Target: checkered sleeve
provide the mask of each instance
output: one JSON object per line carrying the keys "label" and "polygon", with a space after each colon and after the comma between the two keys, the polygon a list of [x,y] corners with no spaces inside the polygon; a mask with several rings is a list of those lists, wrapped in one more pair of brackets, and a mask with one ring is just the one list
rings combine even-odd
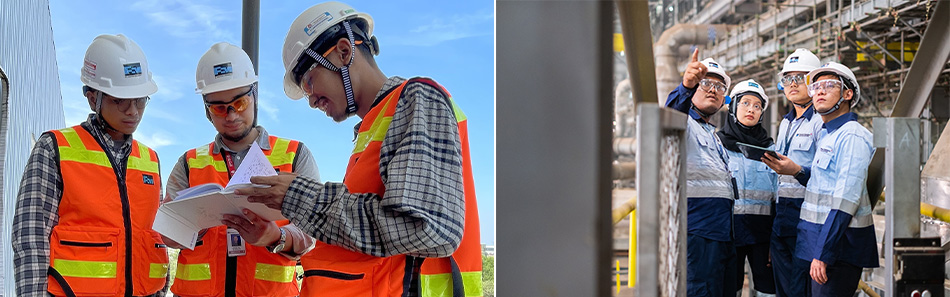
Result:
{"label": "checkered sleeve", "polygon": [[301,229],[321,241],[374,256],[389,256],[401,254],[424,257],[443,257],[451,255],[460,244],[464,223],[464,203],[460,143],[456,118],[445,94],[429,85],[421,83],[409,83],[404,89],[380,152],[380,174],[387,192],[381,197],[372,193],[350,193],[344,184],[330,182],[321,184],[310,178],[298,177],[292,182],[284,200],[282,212]]}
{"label": "checkered sleeve", "polygon": [[47,272],[49,265],[49,255],[50,251],[49,238],[52,227],[59,222],[58,208],[62,193],[62,180],[58,165],[58,152],[51,133],[45,133],[38,139],[32,151],[23,175],[18,193],[13,224],[12,242],[14,254],[16,289],[18,296],[47,296]]}

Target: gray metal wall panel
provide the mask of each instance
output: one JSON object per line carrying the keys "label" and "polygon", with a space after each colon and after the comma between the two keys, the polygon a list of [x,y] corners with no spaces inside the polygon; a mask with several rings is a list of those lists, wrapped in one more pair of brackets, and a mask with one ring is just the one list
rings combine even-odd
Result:
{"label": "gray metal wall panel", "polygon": [[14,296],[15,292],[12,262],[12,250],[10,239],[14,208],[20,180],[32,146],[33,139],[45,131],[65,127],[64,116],[48,1],[26,1],[0,0],[0,43],[0,68],[8,81],[10,89],[4,89],[8,113],[0,126],[0,139],[3,143],[2,178],[2,223],[3,229],[0,233],[0,270],[3,274],[0,291],[4,296]]}

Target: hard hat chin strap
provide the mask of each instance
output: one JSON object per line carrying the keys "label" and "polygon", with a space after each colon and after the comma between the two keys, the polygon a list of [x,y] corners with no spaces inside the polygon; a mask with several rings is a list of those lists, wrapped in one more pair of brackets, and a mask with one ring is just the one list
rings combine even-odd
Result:
{"label": "hard hat chin strap", "polygon": [[[103,92],[96,89],[96,104],[95,113],[100,124],[104,131],[109,132],[107,131],[112,131],[121,132],[111,126],[107,121],[102,115],[101,112]],[[121,133],[124,135],[128,135],[130,134]]]}
{"label": "hard hat chin strap", "polygon": [[355,101],[349,70],[354,60],[355,50],[355,40],[353,32],[348,21],[343,21],[342,23],[346,31],[348,40],[351,46],[350,53],[350,57],[346,64],[341,67],[337,67],[321,55],[317,53],[312,49],[305,50],[305,53],[313,58],[321,65],[331,71],[337,72],[341,73],[344,89],[347,99],[347,106],[346,111],[348,115],[356,113],[358,107]]}
{"label": "hard hat chin strap", "polygon": [[[828,110],[829,111],[822,112],[818,112],[822,116],[830,114],[838,110],[842,102],[844,102],[843,95],[839,98],[839,99],[835,106]],[[817,109],[815,110],[817,113]]]}

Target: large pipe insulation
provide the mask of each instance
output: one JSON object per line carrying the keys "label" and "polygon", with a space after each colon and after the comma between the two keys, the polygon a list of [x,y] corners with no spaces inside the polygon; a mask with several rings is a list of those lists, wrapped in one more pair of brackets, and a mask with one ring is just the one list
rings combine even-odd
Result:
{"label": "large pipe insulation", "polygon": [[636,138],[614,138],[613,143],[613,150],[615,154],[622,155],[635,155],[637,150],[636,145]]}
{"label": "large pipe insulation", "polygon": [[[722,36],[726,35],[731,26],[724,25],[692,24],[680,23],[666,30],[654,44],[654,55],[656,66],[656,77],[658,102],[664,103],[668,94],[682,82],[679,65],[686,63],[689,55],[681,55],[681,47],[685,45],[704,45]],[[701,51],[700,60],[706,57]]]}

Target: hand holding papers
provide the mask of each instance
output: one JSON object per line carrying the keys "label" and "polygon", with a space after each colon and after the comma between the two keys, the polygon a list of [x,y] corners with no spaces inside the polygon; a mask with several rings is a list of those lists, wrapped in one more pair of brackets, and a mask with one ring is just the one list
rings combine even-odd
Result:
{"label": "hand holding papers", "polygon": [[253,143],[247,154],[234,174],[227,186],[223,187],[213,183],[200,185],[179,191],[176,199],[160,206],[153,226],[154,230],[188,248],[193,249],[198,238],[198,232],[203,229],[220,225],[224,214],[230,214],[246,217],[241,210],[247,208],[266,220],[274,221],[287,219],[281,215],[279,210],[269,208],[259,203],[250,203],[245,196],[241,196],[234,193],[235,189],[269,187],[265,185],[255,185],[250,183],[250,177],[255,176],[272,176],[276,175],[274,168],[263,153],[257,143]]}

